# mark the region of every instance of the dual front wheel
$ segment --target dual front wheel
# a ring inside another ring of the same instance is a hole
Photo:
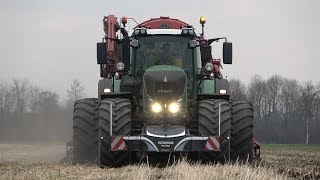
[[[223,162],[229,160],[251,161],[253,156],[253,112],[252,105],[247,101],[241,101],[233,100],[229,101],[221,100],[210,99],[206,99],[199,102],[198,109],[198,120],[199,134],[205,136],[220,136],[220,152],[200,152],[201,159],[211,162],[212,161],[218,161]]]

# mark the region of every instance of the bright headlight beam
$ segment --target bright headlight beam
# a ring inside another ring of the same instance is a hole
[[[107,88],[105,88],[104,91],[104,93],[110,93],[111,91],[111,89]]]
[[[162,111],[162,108],[160,104],[159,103],[155,103],[151,105],[151,110],[156,113],[158,113]]]
[[[179,110],[179,105],[175,102],[174,102],[170,104],[169,107],[169,111],[172,113],[177,113]]]
[[[220,94],[226,94],[228,92],[224,89],[221,89],[220,92]]]

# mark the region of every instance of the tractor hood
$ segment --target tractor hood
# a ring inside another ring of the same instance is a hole
[[[152,99],[160,103],[166,103],[179,100],[184,94],[186,90],[187,76],[185,72],[180,67],[169,65],[156,65],[147,69],[143,77],[144,85],[144,90],[147,96]]]

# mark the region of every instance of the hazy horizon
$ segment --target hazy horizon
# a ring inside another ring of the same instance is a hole
[[[167,0],[154,2],[148,1],[134,1],[127,2],[123,0],[117,1],[66,1],[30,0],[26,1],[18,0],[14,1],[0,0],[0,19],[3,25],[0,29],[0,36],[1,40],[0,47],[0,80],[10,81],[14,78],[21,79],[27,78],[34,84],[49,89],[56,90],[63,99],[73,79],[79,79],[82,83],[88,96],[97,96],[97,83],[99,79],[99,67],[96,63],[96,42],[100,42],[103,36],[102,18],[112,13],[118,17],[126,16],[135,18],[140,23],[153,17],[166,16],[179,19],[193,25],[199,32],[200,28],[199,19],[203,14],[208,19],[205,28],[205,34],[207,38],[225,36],[233,43],[234,53],[234,65],[224,65],[223,74],[231,78],[239,78],[247,84],[254,74],[260,74],[264,79],[276,74],[301,81],[308,81],[319,82],[320,71],[316,68],[320,67],[320,54],[316,53],[320,36],[319,7],[320,1],[313,0],[309,1],[296,0],[292,1],[268,1],[260,2],[247,0],[243,1],[203,1],[196,6],[195,3],[168,1]],[[215,45],[214,58],[221,58],[221,45]],[[128,25],[131,29],[135,23],[130,21]]]

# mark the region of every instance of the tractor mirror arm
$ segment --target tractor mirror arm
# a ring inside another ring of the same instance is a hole
[[[120,28],[121,33],[123,36],[123,38],[128,38],[128,33],[125,28]]]
[[[221,38],[216,38],[205,40],[196,40],[200,42],[200,45],[199,43],[198,45],[193,45],[197,41],[193,40],[192,39],[188,45],[188,48],[192,48],[205,45],[210,45],[214,42],[219,42],[219,40],[224,39],[225,41],[226,42],[227,42],[227,38],[225,37],[219,37]],[[202,44],[201,43],[201,42],[205,42],[206,43]],[[196,41],[194,42],[192,41]]]
[[[117,38],[108,38],[107,36],[103,39],[108,39],[112,41],[114,41],[118,44],[121,44],[121,40]]]
[[[222,39],[226,40],[224,41],[227,42],[227,38],[225,37],[219,37],[221,38],[217,38],[209,39],[207,41],[208,46],[209,45],[213,42],[217,42],[221,39]]]

